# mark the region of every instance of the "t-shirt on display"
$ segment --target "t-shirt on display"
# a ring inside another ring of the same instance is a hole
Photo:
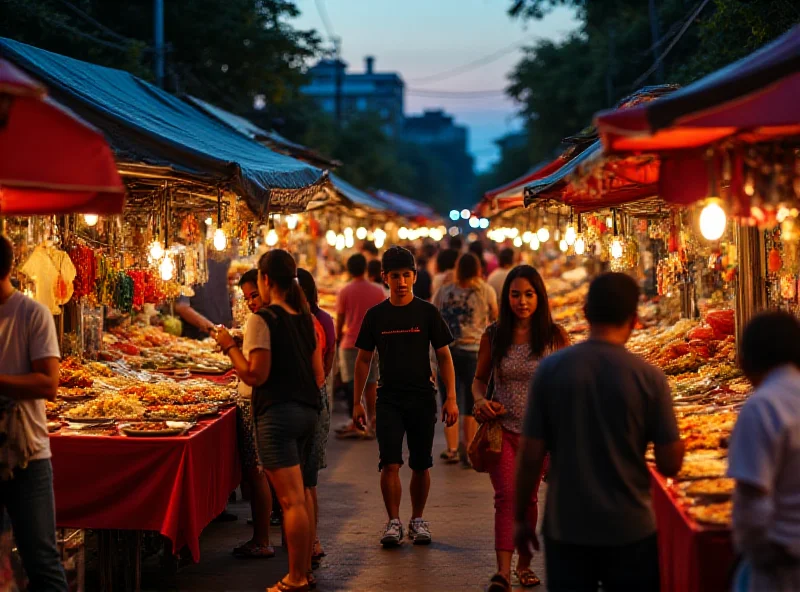
[[[416,297],[407,306],[394,306],[387,300],[369,310],[364,319],[356,344],[357,349],[373,352],[377,347],[380,370],[379,396],[416,395],[432,395],[435,391],[428,346],[437,350],[453,343],[452,335],[436,307]]]
[[[533,378],[524,427],[526,437],[543,439],[551,455],[544,523],[544,535],[563,543],[596,546],[618,546],[637,542],[657,532],[650,496],[650,475],[644,458],[648,444],[665,445],[678,441],[679,435],[667,379],[662,371],[629,352],[622,346],[596,340],[590,340],[562,350],[542,360]]]

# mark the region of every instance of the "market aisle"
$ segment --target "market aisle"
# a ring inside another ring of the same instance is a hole
[[[429,547],[417,547],[404,543],[399,549],[383,550],[377,542],[386,517],[380,496],[377,466],[377,444],[373,442],[344,442],[332,439],[329,446],[329,466],[320,476],[321,531],[327,555],[318,571],[319,590],[406,591],[481,590],[493,572],[493,493],[488,477],[456,466],[446,466],[437,462],[432,473],[433,486],[426,516],[430,521],[435,542]],[[284,551],[278,547],[278,556],[271,560],[237,560],[230,555],[231,547],[247,538],[249,531],[245,524],[250,509],[243,501],[230,506],[241,517],[237,523],[209,525],[201,539],[201,564],[186,567],[168,581],[159,576],[154,562],[146,562],[144,588],[150,590],[211,591],[260,590],[285,572],[286,558]],[[411,505],[406,493],[401,518],[407,523]],[[434,449],[436,456],[445,445],[440,429]],[[543,556],[534,559],[534,569],[543,577]],[[407,488],[409,474],[405,466],[402,472],[403,484]],[[334,427],[344,421],[343,415],[334,418]]]

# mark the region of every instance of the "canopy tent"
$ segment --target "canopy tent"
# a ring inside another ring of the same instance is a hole
[[[287,211],[301,211],[326,180],[326,172],[294,159],[275,152],[245,137],[183,101],[126,72],[103,67],[62,56],[11,40],[0,38],[0,54],[48,84],[55,97],[107,134],[121,170],[126,164],[165,167],[177,174],[204,181],[209,185],[224,186],[240,194],[256,215],[264,215],[271,207]]]
[[[220,108],[199,98],[188,95],[183,98],[211,116],[245,136],[264,144],[276,151],[310,163],[321,168],[333,169],[342,166],[340,162],[326,157],[309,148],[291,141],[275,132],[265,130],[245,118]]]
[[[694,83],[667,96],[631,109],[602,111],[594,118],[607,153],[640,152],[660,152],[705,146],[732,136],[750,143],[800,134],[800,24],[796,26],[781,37],[748,56],[699,80]]]
[[[378,190],[373,193],[377,199],[389,206],[389,209],[404,217],[428,220],[433,220],[438,218],[434,210],[428,205],[413,199],[394,193],[384,190]]]
[[[0,215],[45,215],[75,212],[102,214],[119,214],[124,207],[125,188],[117,171],[112,153],[102,133],[48,97],[46,89],[8,61],[0,59],[0,179]]]
[[[359,189],[335,175],[331,173],[330,180],[332,186],[335,191],[355,205],[378,212],[384,211],[388,210],[387,205],[366,192]]]
[[[485,193],[483,199],[475,208],[475,213],[482,217],[487,217],[507,210],[524,206],[524,188],[533,181],[553,173],[566,164],[569,159],[562,155],[552,161],[539,164],[524,175],[502,186]]]

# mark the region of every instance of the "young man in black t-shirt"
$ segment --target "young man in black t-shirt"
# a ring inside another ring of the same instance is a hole
[[[450,427],[458,420],[454,371],[449,346],[453,338],[437,307],[414,296],[412,287],[416,279],[415,259],[409,251],[400,247],[392,247],[383,255],[383,279],[390,288],[390,298],[367,311],[356,344],[358,351],[355,367],[354,424],[365,426],[366,413],[361,401],[368,376],[373,353],[377,349],[379,356],[380,378],[376,411],[377,437],[380,455],[381,489],[389,519],[381,543],[385,546],[397,546],[403,539],[403,528],[399,513],[402,489],[398,471],[403,463],[402,446],[404,435],[407,439],[412,477],[410,485],[412,513],[408,534],[414,544],[428,544],[432,541],[429,526],[422,516],[430,488],[429,470],[433,464],[432,452],[437,414],[434,380],[429,357],[429,346],[434,348],[447,395],[442,412],[442,420]]]

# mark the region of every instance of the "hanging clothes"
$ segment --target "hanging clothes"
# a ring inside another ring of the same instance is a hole
[[[74,291],[73,282],[76,276],[76,270],[69,256],[66,252],[51,246],[38,245],[20,270],[35,283],[35,300],[45,305],[52,314],[57,315],[61,313],[60,306],[70,301]]]

